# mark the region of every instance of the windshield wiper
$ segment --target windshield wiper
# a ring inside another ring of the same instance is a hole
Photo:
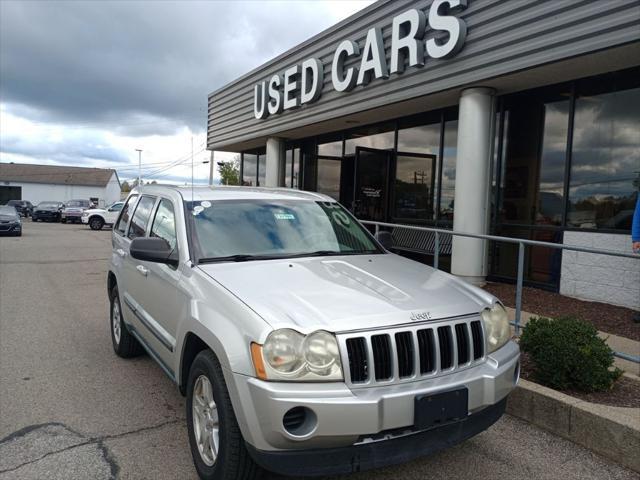
[[[215,257],[211,257],[199,259],[199,263],[235,262],[255,261],[260,260],[285,259],[320,256],[330,256],[353,255],[368,254],[379,253],[374,250],[359,250],[349,251],[327,250],[319,250],[315,251],[289,254],[265,254],[261,255],[245,254],[236,254],[227,256]]]
[[[233,255],[216,257],[205,258],[199,259],[199,263],[205,263],[228,262],[240,262],[249,261],[270,259],[279,258],[283,258],[282,256],[270,255],[262,255],[240,254]]]

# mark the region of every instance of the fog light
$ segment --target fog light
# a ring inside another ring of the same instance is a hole
[[[299,437],[306,436],[313,432],[317,425],[317,416],[313,411],[305,407],[294,407],[285,413],[283,417],[283,427],[291,435]]]

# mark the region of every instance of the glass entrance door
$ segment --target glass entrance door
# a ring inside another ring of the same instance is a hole
[[[388,218],[388,207],[389,187],[391,151],[361,147],[357,147],[355,158],[355,171],[354,214],[358,219],[385,222]]]

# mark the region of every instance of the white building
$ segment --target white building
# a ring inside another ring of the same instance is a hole
[[[0,163],[0,205],[12,199],[27,200],[36,205],[43,201],[57,201],[64,202],[71,199],[88,199],[100,206],[108,205],[120,199],[121,186],[116,170],[110,169],[7,163]]]

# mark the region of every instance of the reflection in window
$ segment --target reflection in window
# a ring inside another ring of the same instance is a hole
[[[258,155],[257,166],[258,171],[258,175],[257,186],[265,186],[266,172],[266,155],[262,154],[263,155]]]
[[[131,239],[144,236],[152,208],[155,202],[155,198],[147,196],[142,196],[137,206],[130,224],[128,234],[128,238]]]
[[[569,196],[569,210],[567,216],[567,226],[583,228],[596,228],[630,230],[640,179],[640,87],[627,90],[603,94],[579,96],[576,100]]]
[[[317,192],[328,195],[336,200],[339,200],[340,193],[341,161],[332,159],[318,158],[317,161]]]
[[[257,178],[257,160],[258,156],[254,154],[243,153],[243,180],[242,184],[245,186],[256,186]]]
[[[426,154],[438,155],[440,140],[440,122],[428,125],[423,125],[410,128],[398,129],[398,152],[412,152]]]
[[[498,214],[499,222],[528,225],[561,225],[564,211],[564,185],[570,101],[570,90],[563,88],[558,89],[554,89],[514,96],[507,100],[504,138],[503,151],[502,180],[503,187],[500,209]]]
[[[300,166],[300,148],[295,148],[293,149],[287,149],[285,153],[285,187],[293,188],[298,189],[298,181]]]
[[[542,149],[539,170],[539,188],[534,223],[545,225],[561,225],[564,206],[564,182],[566,158],[566,149],[568,128],[569,108],[570,104],[569,100],[555,102],[544,104],[544,129],[542,141]]]
[[[458,124],[457,120],[445,122],[444,143],[442,166],[442,175],[440,194],[440,208],[438,217],[440,221],[446,225],[452,225],[454,209],[455,185],[457,146],[457,130]]]
[[[377,149],[393,149],[395,133],[392,129],[388,131],[380,133],[367,134],[369,131],[355,132],[350,135],[350,138],[345,141],[345,155],[351,155],[356,153],[356,147],[365,147]]]
[[[435,155],[427,156],[414,156],[398,153],[396,167],[395,194],[395,217],[399,219],[433,220],[433,192],[435,181]]]
[[[300,188],[300,173],[301,153],[301,149],[296,147],[293,151],[293,165],[292,180],[291,187],[295,189]]]
[[[320,144],[316,147],[318,148],[318,155],[340,157],[342,157],[342,141],[336,141],[328,143]]]
[[[150,236],[164,239],[173,250],[176,246],[176,239],[175,220],[173,207],[171,201],[162,198],[158,207],[152,226]]]

